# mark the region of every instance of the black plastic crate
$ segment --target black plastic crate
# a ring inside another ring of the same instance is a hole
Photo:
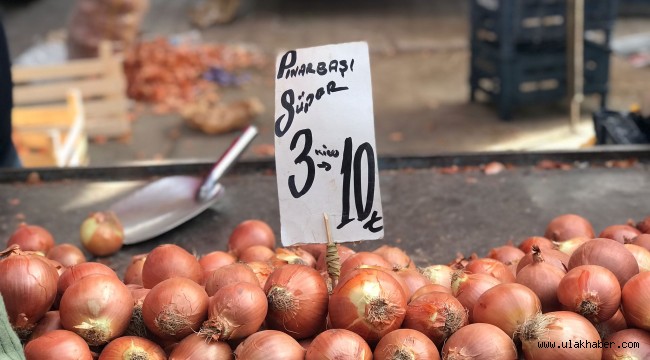
[[[472,51],[470,77],[471,100],[474,101],[478,92],[485,94],[491,102],[497,105],[501,119],[510,119],[514,108],[525,104],[542,103],[562,100],[566,97],[567,79],[566,43],[549,43],[542,45],[529,46],[512,56],[504,56],[495,45],[483,42],[472,43]],[[587,41],[585,45],[584,85],[583,94],[600,94],[602,106],[605,108],[608,86],[610,55],[611,51],[607,48]]]
[[[596,143],[600,145],[625,144],[650,144],[650,129],[648,126],[648,119],[644,119],[636,114],[624,113],[606,110],[602,110],[593,114],[593,120],[596,137]]]
[[[472,40],[506,44],[502,51],[510,51],[515,44],[539,43],[562,40],[566,38],[566,26],[567,0],[470,0],[471,26]],[[618,8],[618,0],[585,0],[585,13],[584,24],[585,30],[602,39],[601,44],[608,44],[615,21]]]

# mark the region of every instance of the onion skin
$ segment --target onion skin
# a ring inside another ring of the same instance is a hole
[[[162,281],[175,277],[181,277],[190,279],[198,284],[202,282],[203,271],[197,259],[191,254],[179,246],[171,244],[164,244],[156,247],[148,254],[142,270],[142,279],[144,287],[150,289]]]
[[[155,343],[147,339],[134,336],[124,336],[111,341],[102,351],[98,360],[122,360],[126,359],[167,360],[167,356],[161,347]]]
[[[219,268],[236,262],[236,258],[232,255],[228,253],[221,251],[214,251],[204,255],[199,259],[199,263],[203,271],[203,283],[207,280],[213,271]]]
[[[650,334],[646,331],[638,329],[625,329],[612,334],[605,339],[605,342],[609,342],[609,346],[603,349],[602,360],[633,360],[650,359]],[[638,343],[638,348],[623,348],[623,342],[629,347],[633,341],[634,342]]]
[[[442,349],[442,359],[449,360],[491,359],[506,360],[517,360],[517,351],[514,343],[511,338],[496,326],[490,324],[478,323],[465,326],[460,329],[449,338]]]
[[[571,239],[577,237],[582,237],[595,238],[593,227],[589,221],[579,215],[571,214],[564,214],[552,219],[547,226],[546,231],[544,236],[550,240],[559,242]]]
[[[56,245],[49,250],[46,255],[48,259],[54,260],[60,263],[63,267],[67,268],[78,264],[86,262],[86,258],[82,251],[77,247],[75,245],[66,243]]]
[[[561,242],[554,242],[555,249],[570,256],[572,255],[575,250],[583,244],[592,239],[585,237],[579,237],[571,239]]]
[[[481,295],[489,289],[501,283],[499,280],[491,276],[484,274],[466,274],[461,272],[459,273],[454,273],[452,280],[452,293],[465,308],[467,309],[469,317],[469,323],[473,322],[473,317],[472,313],[475,305]]]
[[[389,270],[392,268],[391,264],[387,261],[380,255],[368,252],[358,252],[348,257],[341,265],[340,272],[341,276],[344,276],[354,270],[358,268],[362,265],[367,265],[380,267]]]
[[[497,260],[489,258],[480,258],[471,260],[467,266],[465,267],[465,271],[469,273],[479,273],[486,274],[492,276],[498,280],[503,283],[511,283],[515,282],[515,277],[505,264]]]
[[[642,233],[635,228],[631,226],[627,225],[612,225],[607,227],[599,234],[598,238],[606,238],[614,240],[622,244],[629,242],[636,237]]]
[[[212,296],[220,289],[227,285],[242,282],[258,285],[260,284],[258,278],[250,267],[242,263],[236,263],[224,266],[212,272],[211,276],[206,280],[205,289],[208,296]]]
[[[606,268],[616,275],[621,287],[633,276],[639,273],[639,268],[635,258],[622,244],[614,240],[597,238],[587,242],[574,251],[569,260],[568,267],[569,270],[581,265],[598,265]]]
[[[94,262],[85,262],[66,269],[59,278],[57,286],[57,294],[59,298],[62,297],[67,288],[78,281],[90,275],[102,275],[115,276],[117,279],[117,274],[109,267],[100,263]]]
[[[632,244],[624,244],[625,248],[633,255],[636,260],[639,267],[639,272],[643,272],[650,271],[650,251],[640,246]]]
[[[626,322],[630,326],[650,331],[650,307],[647,305],[650,304],[650,272],[643,272],[631,278],[623,288],[622,295],[622,307]]]
[[[0,293],[3,297],[9,321],[17,335],[23,339],[27,338],[37,323],[51,307],[55,301],[58,276],[57,270],[48,263],[46,259],[38,255],[26,254],[19,250],[14,249],[9,251],[8,257],[0,260]]]
[[[424,286],[431,284],[427,277],[426,277],[416,270],[407,268],[399,270],[393,272],[403,279],[407,286],[409,290],[407,294],[407,299],[411,297],[416,291]]]
[[[261,288],[254,284],[244,283],[234,283],[226,286],[222,288],[213,296],[209,299],[208,312],[208,319],[203,324],[199,334],[209,340],[229,340],[245,338],[259,330],[267,314],[268,306],[265,295]]]
[[[355,333],[344,329],[330,329],[320,334],[312,340],[311,344],[307,349],[305,360],[331,360],[335,359],[356,360],[372,360],[373,356],[372,351],[364,339]]]
[[[73,332],[65,330],[54,330],[28,343],[25,347],[25,354],[26,360],[92,360],[93,358],[88,345],[83,339]]]
[[[397,270],[402,269],[408,268],[412,269],[416,269],[415,264],[405,252],[399,248],[386,245],[382,245],[382,246],[373,251],[373,253],[381,256],[389,263],[392,268]]]
[[[133,310],[133,298],[128,288],[116,277],[108,275],[90,275],[72,284],[63,295],[59,309],[63,328],[74,332],[84,338],[88,344],[93,346],[102,345],[123,334],[126,330],[129,324]]]
[[[650,234],[646,233],[645,233],[638,236],[631,241],[631,244],[637,245],[642,247],[650,251]]]
[[[451,289],[438,284],[429,284],[422,287],[412,294],[409,300],[409,303],[414,300],[418,298],[420,296],[433,292],[440,292],[452,295]]]
[[[328,309],[329,298],[326,284],[318,271],[304,265],[293,265],[289,264],[276,269],[267,280],[264,289],[268,302],[268,313],[266,319],[266,324],[269,329],[284,331],[296,339],[312,337],[325,326]]]
[[[242,250],[255,245],[261,245],[273,250],[275,247],[276,240],[273,231],[268,224],[263,221],[254,219],[244,221],[235,227],[230,236],[228,244],[230,252],[238,258]]]
[[[489,258],[494,259],[502,263],[506,264],[516,262],[520,260],[526,254],[518,248],[511,245],[505,245],[491,249],[487,256]]]
[[[557,311],[541,315],[528,322],[518,335],[522,343],[522,349],[526,359],[545,360],[569,359],[600,360],[602,353],[602,342],[596,328],[585,318],[575,313],[567,311]],[[547,348],[543,344],[555,343],[555,348]],[[590,348],[584,348],[585,340],[594,346]],[[569,340],[573,347],[562,347],[561,343],[566,345]],[[577,347],[574,343],[582,341],[582,347]]]
[[[496,326],[512,338],[524,322],[541,312],[541,304],[539,299],[535,293],[524,285],[513,283],[499,284],[484,292],[475,304],[473,311],[473,320],[478,323],[488,323]]]
[[[425,335],[415,330],[407,329],[398,329],[389,333],[382,338],[375,348],[373,360],[414,359],[422,360],[440,360],[438,349],[432,341]]]
[[[242,262],[248,262],[259,261],[264,262],[272,260],[275,256],[275,252],[267,247],[262,245],[254,245],[244,249],[240,251],[239,256],[239,260]]]
[[[7,249],[13,245],[18,245],[22,251],[32,251],[47,254],[48,251],[55,246],[55,242],[50,232],[40,226],[21,223],[10,237],[7,243]]]
[[[428,278],[430,282],[434,284],[438,284],[448,288],[451,290],[451,281],[454,270],[450,267],[446,265],[433,265],[427,267],[420,270],[424,276]]]
[[[55,330],[59,330],[63,329],[61,323],[59,311],[48,311],[41,319],[31,333],[29,341],[31,341],[47,333]]]
[[[110,212],[97,212],[91,214],[81,225],[80,231],[81,243],[90,253],[96,256],[107,256],[116,252],[122,247],[124,238],[124,231],[121,223],[114,213]]]
[[[207,317],[209,299],[204,289],[191,279],[177,277],[165,280],[153,287],[145,297],[142,307],[142,314],[147,329],[160,338],[168,340],[181,340],[193,332],[198,331],[202,323]]]
[[[468,315],[462,304],[456,299],[452,295],[438,292],[423,295],[413,301],[408,306],[402,328],[417,330],[427,336],[438,347],[442,346],[447,339],[460,328],[468,324]]]
[[[552,265],[547,264],[544,260],[542,250],[537,248],[538,255],[535,255],[534,262],[526,266],[517,273],[516,282],[525,286],[532,290],[538,296],[544,313],[552,311],[557,311],[562,308],[557,296],[557,289],[561,281],[565,274],[565,272]]]
[[[532,250],[532,246],[537,245],[541,249],[552,249],[554,246],[552,241],[544,237],[533,236],[528,238],[527,238],[520,243],[518,247],[521,250],[526,254],[530,253]]]
[[[232,360],[233,358],[232,350],[227,343],[219,341],[206,341],[206,339],[196,334],[190,334],[175,346],[170,355],[168,360],[196,360],[215,359]]]
[[[571,269],[564,277],[561,281],[558,287],[557,293],[559,301],[564,305],[565,309],[578,313],[594,323],[602,322],[611,318],[619,308],[620,304],[621,294],[620,286],[614,274],[606,268],[595,265],[583,265]]]
[[[305,351],[301,345],[294,339],[290,336],[282,332],[274,330],[265,330],[256,333],[245,339],[236,349],[234,353],[236,359],[257,360],[301,360],[305,358]]]
[[[400,284],[389,274],[381,270],[361,268],[349,273],[346,277],[342,278],[330,295],[329,308],[329,316],[331,323],[334,328],[346,329],[357,333],[369,343],[375,343],[388,333],[400,327],[404,318],[406,310],[406,297]]]
[[[142,254],[140,255],[136,255],[132,257],[131,262],[128,266],[125,272],[123,280],[125,284],[134,284],[138,285],[143,286],[142,275],[142,269],[143,269],[147,254]]]
[[[250,262],[245,264],[252,270],[258,281],[260,288],[264,287],[268,278],[275,269],[273,265],[267,262]]]

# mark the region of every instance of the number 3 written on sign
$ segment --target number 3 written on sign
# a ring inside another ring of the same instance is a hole
[[[375,188],[375,154],[372,145],[367,142],[360,145],[353,154],[352,138],[348,136],[345,140],[341,169],[340,173],[343,177],[342,202],[342,219],[336,229],[340,229],[356,219],[350,217],[350,195],[352,176],[354,183],[354,197],[357,216],[356,220],[363,222],[368,219],[363,227],[374,233],[383,230],[383,225],[377,225],[382,219],[373,208]],[[307,175],[304,185],[298,190],[295,181],[295,175],[290,175],[288,179],[288,186],[293,198],[300,198],[308,192],[313,184],[315,176],[315,163],[310,154],[313,143],[311,129],[303,129],[295,132],[290,145],[290,150],[294,152],[301,136],[304,137],[303,148],[294,161],[296,165],[304,163],[307,168]],[[362,178],[362,162],[364,154],[366,155],[367,167],[367,183],[365,204],[363,199]]]

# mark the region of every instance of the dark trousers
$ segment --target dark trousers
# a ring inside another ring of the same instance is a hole
[[[12,128],[11,118],[13,105],[13,85],[11,75],[11,63],[7,41],[4,26],[0,20],[0,168],[7,167],[20,167],[20,162],[11,138]]]

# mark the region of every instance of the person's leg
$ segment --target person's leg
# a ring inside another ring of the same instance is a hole
[[[11,138],[12,130],[12,126],[11,117],[13,105],[13,86],[11,74],[11,63],[7,41],[3,24],[0,19],[0,167],[20,167],[20,162]]]

